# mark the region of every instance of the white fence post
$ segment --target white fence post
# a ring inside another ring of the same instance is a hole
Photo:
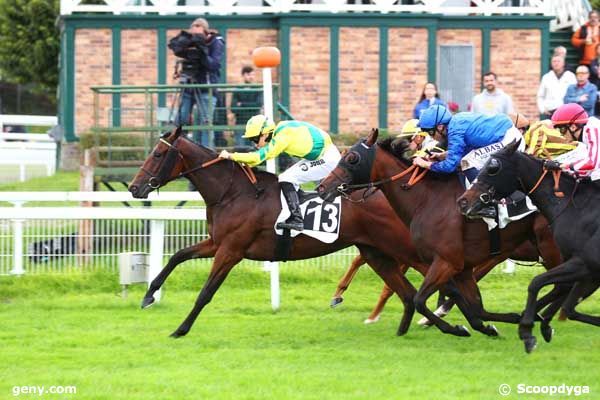
[[[161,271],[163,264],[164,237],[165,225],[164,220],[151,220],[150,225],[150,230],[151,234],[150,243],[149,269],[148,274],[148,286],[152,281]],[[155,301],[159,302],[161,298],[161,290],[158,290],[154,295]]]
[[[14,219],[13,222],[13,269],[9,272],[13,275],[23,275],[25,271],[23,267],[23,219]],[[15,202],[13,203],[16,208],[20,208],[24,202]]]

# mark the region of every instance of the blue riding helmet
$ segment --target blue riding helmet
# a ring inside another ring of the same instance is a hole
[[[424,111],[420,116],[418,126],[422,129],[430,129],[434,128],[438,125],[443,124],[445,125],[449,123],[452,117],[452,115],[449,110],[445,107],[441,105],[433,105]]]

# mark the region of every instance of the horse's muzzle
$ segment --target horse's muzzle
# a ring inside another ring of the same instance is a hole
[[[148,190],[140,190],[139,186],[135,184],[130,184],[128,188],[129,192],[131,193],[134,198],[144,199],[148,197]]]

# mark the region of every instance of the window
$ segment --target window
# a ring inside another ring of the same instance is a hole
[[[452,101],[458,104],[460,111],[467,111],[467,106],[471,101],[473,96],[474,80],[474,49],[472,45],[439,45],[438,62],[438,85],[440,98],[446,102]]]

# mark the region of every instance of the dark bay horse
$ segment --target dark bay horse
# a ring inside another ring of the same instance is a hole
[[[426,305],[427,299],[451,280],[455,283],[461,294],[458,304],[473,328],[487,335],[497,335],[496,327],[483,325],[483,320],[517,323],[521,315],[514,313],[503,314],[486,312],[483,308],[480,293],[473,274],[475,268],[491,268],[507,258],[519,246],[527,240],[535,237],[540,253],[548,266],[554,266],[560,263],[560,254],[543,217],[539,215],[531,215],[513,223],[501,230],[501,246],[499,255],[491,256],[490,251],[487,226],[484,222],[467,220],[460,214],[455,200],[465,191],[456,176],[441,176],[431,172],[419,183],[407,190],[407,184],[385,180],[408,169],[411,164],[409,160],[401,158],[408,143],[400,140],[386,140],[379,146],[376,142],[378,130],[374,129],[367,139],[356,144],[343,157],[339,164],[317,189],[321,197],[328,200],[349,191],[348,185],[382,181],[379,186],[400,218],[409,226],[413,242],[422,258],[431,265],[414,300],[417,310],[435,324],[442,332],[462,336],[468,335],[463,326],[452,326],[435,315]],[[549,326],[544,326],[545,337],[551,337],[552,330]],[[548,295],[544,300],[550,301],[555,298]],[[395,144],[401,147],[395,149]]]
[[[466,216],[474,214],[484,204],[504,197],[518,189],[529,194],[533,202],[550,223],[556,241],[563,255],[565,262],[553,269],[535,277],[529,285],[527,303],[519,328],[519,336],[523,340],[526,352],[530,352],[535,348],[537,341],[532,331],[536,309],[539,309],[537,298],[539,291],[545,286],[551,284],[564,284],[570,291],[562,306],[568,318],[600,327],[600,317],[590,316],[574,311],[578,301],[591,295],[600,285],[600,198],[600,182],[583,182],[559,171],[547,173],[552,164],[517,151],[518,143],[512,143],[493,155],[481,171],[475,185],[457,200],[461,209]]]
[[[199,191],[206,203],[209,239],[179,251],[172,256],[165,267],[152,282],[143,300],[142,306],[147,307],[154,302],[154,295],[177,265],[192,258],[214,257],[210,274],[188,316],[171,336],[178,337],[187,334],[200,312],[210,301],[232,268],[244,258],[255,260],[275,260],[275,249],[276,237],[273,226],[281,209],[279,184],[275,175],[264,172],[256,171],[257,183],[264,191],[258,198],[256,190],[244,173],[240,165],[232,161],[217,159],[217,154],[211,150],[196,144],[182,136],[179,128],[161,138],[131,183],[129,189],[135,198],[146,198],[148,193],[181,176],[188,178]],[[404,314],[397,332],[400,336],[408,330],[414,311],[413,298],[416,290],[404,276],[408,264],[425,274],[427,265],[422,262],[410,240],[408,230],[391,208],[382,193],[376,193],[363,202],[343,201],[340,235],[337,241],[327,244],[301,234],[294,240],[289,259],[294,260],[306,259],[325,255],[353,245],[357,246],[362,256],[391,289],[399,295],[404,304]]]

